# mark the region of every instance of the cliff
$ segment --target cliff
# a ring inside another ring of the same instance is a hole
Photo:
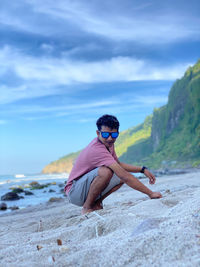
[[[145,163],[155,168],[167,165],[171,167],[176,166],[182,167],[185,166],[196,166],[200,164],[200,88],[200,60],[194,66],[189,68],[181,79],[175,82],[170,91],[167,105],[153,111],[151,137],[143,142],[129,147],[125,155],[121,156],[122,160],[125,156],[130,163],[141,164]],[[141,158],[142,153],[139,150],[147,150],[146,157]],[[138,157],[137,151],[139,151],[139,155]]]
[[[42,173],[62,173],[67,172],[68,174],[71,170],[74,162],[76,158],[80,152],[79,150],[78,152],[69,154],[57,160],[52,162],[43,168]]]
[[[143,123],[135,127],[130,128],[125,131],[121,132],[116,144],[116,152],[120,160],[131,164],[142,165],[146,164],[152,168],[169,167],[173,167],[196,166],[200,165],[200,59],[195,65],[187,70],[182,78],[176,81],[172,87],[169,94],[168,103],[164,106],[154,110],[153,115],[148,116]],[[70,154],[48,165],[43,169],[42,173],[63,172],[68,172],[71,170],[74,160],[80,152]]]

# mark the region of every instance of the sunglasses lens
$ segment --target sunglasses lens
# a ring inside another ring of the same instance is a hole
[[[118,132],[115,132],[111,133],[112,138],[117,138],[119,134]]]
[[[119,134],[118,132],[111,132],[113,133],[107,132],[101,132],[102,137],[106,139],[107,139],[111,134],[112,138],[117,138]]]
[[[104,138],[108,138],[109,137],[109,133],[107,132],[101,132],[102,137]]]

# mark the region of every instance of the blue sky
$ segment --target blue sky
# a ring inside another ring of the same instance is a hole
[[[147,115],[152,114],[154,107],[159,107],[167,103],[169,90],[176,79],[181,78],[188,66],[193,65],[199,59],[200,43],[200,20],[199,16],[200,4],[199,0],[183,1],[174,0],[164,1],[118,0],[100,1],[96,0],[88,1],[48,0],[44,1],[36,0],[23,0],[13,1],[1,0],[0,7],[0,156],[0,174],[31,173],[40,172],[45,165],[69,153],[83,148],[95,135],[96,128],[95,123],[97,118],[106,113],[115,115],[119,118],[122,130],[141,123]]]

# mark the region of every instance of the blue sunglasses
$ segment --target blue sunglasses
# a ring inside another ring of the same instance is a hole
[[[110,136],[114,139],[116,139],[119,135],[119,133],[117,132],[103,132],[99,131],[101,132],[101,136],[106,139]]]

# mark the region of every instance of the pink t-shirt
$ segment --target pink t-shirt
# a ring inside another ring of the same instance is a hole
[[[81,151],[81,152],[76,160],[76,161],[69,176],[65,189],[66,195],[70,190],[74,179],[78,179],[79,178],[90,171],[98,167],[103,166],[109,166],[118,161],[118,159],[114,149],[114,145],[108,149],[111,151],[108,151],[108,150],[104,144],[97,138],[94,138],[85,149]]]

